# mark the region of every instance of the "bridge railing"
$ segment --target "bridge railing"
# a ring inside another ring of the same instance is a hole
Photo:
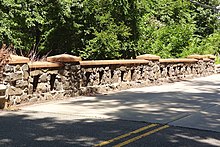
[[[105,93],[109,91],[120,90],[135,87],[141,87],[150,85],[161,84],[165,82],[171,82],[178,81],[183,79],[210,75],[215,73],[214,56],[208,55],[193,55],[183,59],[162,59],[158,56],[148,54],[139,56],[135,59],[125,60],[103,60],[83,61],[78,57],[65,54],[50,57],[48,57],[46,61],[30,62],[28,58],[14,56],[9,63],[5,67],[2,80],[7,86],[7,95],[11,104],[17,104],[27,102],[35,102],[44,100],[48,100],[74,96],[79,95],[83,95],[95,93]]]

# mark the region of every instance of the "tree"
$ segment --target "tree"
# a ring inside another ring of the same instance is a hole
[[[0,31],[1,35],[0,40],[2,43],[13,44],[14,48],[28,52],[32,49],[36,54],[44,55],[48,52],[51,54],[68,53],[81,56],[86,59],[108,59],[133,58],[137,55],[147,53],[159,55],[164,58],[171,57],[183,57],[193,53],[212,53],[216,54],[219,53],[219,33],[220,28],[219,12],[216,8],[220,3],[218,0],[189,0],[187,1],[177,0],[122,0],[41,0],[37,1],[31,0],[0,0]]]

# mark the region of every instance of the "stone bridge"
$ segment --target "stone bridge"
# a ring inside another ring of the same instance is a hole
[[[81,61],[81,58],[65,54],[50,57],[48,57],[46,61],[31,62],[28,58],[12,55],[8,64],[5,66],[3,76],[1,81],[7,86],[7,98],[10,102],[10,104],[33,103],[40,101],[46,101],[54,99],[58,99],[66,97],[70,97],[82,95],[88,95],[100,93],[104,93],[126,89],[134,87],[139,87],[162,84],[196,77],[207,76],[215,73],[214,56],[210,55],[192,55],[184,59],[162,59],[158,56],[148,54],[139,56],[133,60],[107,60],[85,61]]]
[[[150,146],[155,147],[166,146],[170,147],[181,146],[202,146],[213,147],[220,146],[220,75],[215,73],[219,71],[219,67],[214,65],[214,57],[210,55],[194,55],[184,59],[160,59],[160,57],[152,55],[143,55],[134,60],[125,60],[81,61],[81,58],[64,54],[46,58],[47,61],[30,62],[27,58],[15,56],[11,56],[11,60],[5,67],[2,79],[7,88],[7,97],[11,104],[17,104],[19,110],[15,112],[5,111],[0,111],[0,146],[43,146],[47,147],[62,146],[114,146],[118,147],[125,146]]]

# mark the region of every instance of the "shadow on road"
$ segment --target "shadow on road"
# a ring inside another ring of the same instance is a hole
[[[110,118],[131,120],[136,121],[141,121],[161,123],[168,123],[190,115],[199,112],[203,113],[206,117],[206,125],[211,127],[214,129],[218,127],[220,132],[220,115],[217,111],[209,112],[205,112],[210,108],[220,105],[220,92],[216,89],[213,88],[209,89],[201,86],[197,88],[199,89],[194,88],[193,91],[188,90],[182,91],[177,90],[164,92],[158,92],[130,91],[125,91],[107,95],[101,95],[90,97],[85,98],[62,103],[61,105],[67,106],[74,105],[73,113],[85,115],[93,115]],[[215,115],[217,117],[209,117]],[[83,110],[79,112],[77,110]]]
[[[66,121],[62,120],[58,120],[54,117],[47,117],[38,119],[30,117],[28,113],[23,115],[15,113],[8,113],[7,115],[1,116],[0,123],[1,128],[0,133],[0,146],[29,146],[33,147],[38,146],[44,147],[65,146],[91,146],[100,142],[101,141],[107,140],[128,132],[135,130],[146,125],[146,123],[133,122],[117,120],[91,120],[83,119],[79,120],[75,119]],[[163,131],[143,139],[139,141],[142,142],[146,142],[143,144],[148,144],[151,146],[159,146],[163,143],[163,146],[202,146],[216,146],[216,144],[220,142],[220,137],[218,133],[213,133],[203,132],[196,130],[191,130],[174,127],[175,128],[168,128],[167,131]],[[139,142],[133,142],[138,144]]]
[[[105,140],[111,139],[115,137],[129,132],[149,124],[145,122],[162,123],[169,123],[184,118],[193,120],[194,115],[195,113],[195,117],[203,116],[201,120],[197,120],[201,122],[190,124],[199,126],[200,123],[210,128],[212,131],[204,131],[198,129],[190,129],[179,127],[172,127],[145,138],[140,141],[146,142],[145,145],[154,146],[198,146],[202,147],[207,146],[220,146],[220,116],[219,112],[213,108],[218,107],[219,110],[220,100],[219,83],[207,81],[200,82],[198,81],[191,82],[185,81],[189,87],[184,90],[178,90],[178,87],[174,87],[169,91],[164,90],[163,92],[139,90],[131,91],[124,91],[107,95],[99,95],[75,100],[63,101],[55,106],[64,107],[68,110],[68,114],[64,111],[58,110],[55,113],[56,107],[53,108],[53,111],[40,111],[30,112],[26,111],[18,112],[0,112],[0,146],[55,146],[91,146]],[[99,116],[104,119],[97,119],[85,117],[81,119],[76,118],[81,115],[82,116]],[[212,130],[219,130],[216,132]],[[168,84],[167,86],[172,86]]]

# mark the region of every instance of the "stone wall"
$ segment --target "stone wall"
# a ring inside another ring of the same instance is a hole
[[[152,55],[143,55],[138,57],[137,56],[137,60],[128,60],[106,61],[80,61],[81,69],[81,90],[82,94],[97,93],[103,93],[114,90],[120,90],[135,87],[140,87],[150,85],[161,84],[165,82],[171,82],[178,81],[183,79],[196,77],[201,76],[206,76],[215,73],[214,56],[191,56],[187,59],[160,59],[160,57]]]
[[[152,55],[145,55],[139,56],[134,60],[107,60],[85,61],[81,61],[81,58],[65,54],[49,57],[48,56],[47,61],[30,62],[27,58],[17,56],[13,56],[10,62],[5,66],[4,75],[2,80],[7,87],[7,97],[11,104],[18,104],[28,102],[34,102],[55,99],[62,99],[66,97],[70,97],[80,95],[84,95],[96,93],[105,93],[110,91],[119,90],[135,87],[141,87],[154,84],[161,84],[165,82],[171,82],[178,81],[183,79],[201,76],[206,76],[215,73],[214,57],[210,55],[196,55],[190,56],[186,59],[160,59],[160,57]]]
[[[61,97],[63,97],[64,93],[63,86],[61,78],[62,78],[59,74],[63,67],[63,65],[58,63],[42,62],[33,62],[28,64],[30,68],[29,85],[29,91],[27,97],[27,101],[34,102],[41,100],[50,100],[54,98]]]
[[[11,60],[4,68],[3,78],[2,80],[5,85],[7,85],[7,93],[6,95],[11,104],[15,104],[20,103],[24,96],[28,95],[29,87],[28,88],[29,72],[29,67],[27,63],[29,62],[29,59],[17,56],[15,56],[11,55]]]
[[[10,59],[11,61],[5,66],[2,81],[7,87],[6,95],[11,105],[15,104],[19,104],[27,102],[36,103],[34,102],[56,99],[62,99],[66,97],[70,97],[74,96],[79,95],[80,91],[80,67],[79,62],[80,58],[63,54],[65,55],[61,55],[48,58],[48,61],[44,61],[30,62],[27,58],[16,56]],[[55,61],[58,56],[60,61]],[[60,59],[64,57],[64,59]],[[71,58],[68,60],[66,59]]]

